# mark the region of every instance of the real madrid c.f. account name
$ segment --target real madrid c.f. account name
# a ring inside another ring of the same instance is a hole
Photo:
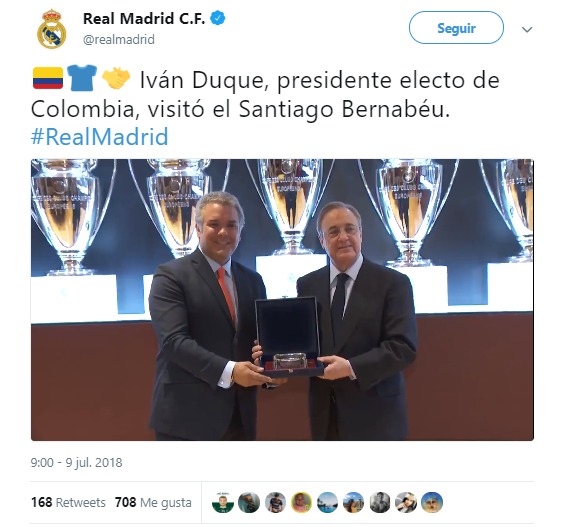
[[[156,14],[152,12],[143,15],[132,13],[118,13],[112,12],[104,14],[87,13],[83,13],[83,24],[105,25],[124,24],[167,25],[175,24],[176,16],[181,24],[193,24],[195,20],[201,21],[201,13],[188,13],[186,12],[178,14],[171,12],[167,14],[163,12]]]

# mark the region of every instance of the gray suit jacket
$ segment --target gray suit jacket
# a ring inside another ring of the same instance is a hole
[[[231,265],[232,276],[236,287],[238,303],[236,332],[227,305],[216,276],[199,249],[190,255],[160,265],[154,275],[149,298],[149,308],[159,347],[156,363],[156,370],[150,426],[161,433],[193,440],[220,440],[229,426],[235,405],[238,402],[246,435],[254,439],[256,435],[256,388],[243,388],[237,385],[227,389],[217,386],[227,361],[251,361],[251,350],[256,337],[255,300],[266,298],[265,286],[259,274],[233,261]]]
[[[401,273],[364,259],[349,298],[344,317],[344,329],[339,341],[333,344],[330,308],[330,270],[328,266],[301,277],[297,282],[298,296],[315,296],[318,302],[321,339],[321,355],[338,355],[349,360],[357,379],[352,381],[348,378],[333,381],[311,378],[309,403],[312,436],[314,440],[325,440],[329,420],[330,392],[334,392],[337,409],[339,437],[343,440],[400,440],[405,438],[407,431],[406,397],[402,370],[415,359],[417,343],[417,332],[412,289],[409,278]]]

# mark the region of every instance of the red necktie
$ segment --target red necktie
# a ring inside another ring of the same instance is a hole
[[[218,281],[227,303],[232,320],[235,322],[235,310],[233,300],[229,290],[225,281],[225,275],[226,273],[225,268],[221,267],[217,270]]]

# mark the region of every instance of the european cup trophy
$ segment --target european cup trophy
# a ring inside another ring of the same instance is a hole
[[[258,167],[258,177],[256,178],[247,159],[247,167],[256,189],[270,217],[274,221],[280,232],[284,243],[283,248],[276,250],[273,255],[287,255],[312,254],[313,251],[304,247],[302,242],[307,224],[310,218],[314,213],[320,201],[332,170],[333,162],[327,175],[323,175],[323,159],[259,159],[257,163]]]
[[[432,228],[445,203],[454,181],[458,165],[458,160],[452,160],[441,164],[429,159],[387,159],[378,170],[366,177],[361,160],[357,160],[363,182],[375,209],[387,230],[394,240],[401,254],[396,260],[387,262],[387,266],[395,268],[424,267],[432,266],[432,261],[421,258],[419,252],[426,237]]]
[[[97,164],[97,159],[34,159],[31,164],[37,169],[37,173],[31,177],[31,195],[32,201],[31,214],[40,229],[62,260],[62,269],[49,271],[48,276],[73,276],[90,275],[94,272],[83,267],[81,263],[88,248],[92,243],[105,216],[115,182],[116,164],[115,160],[107,197],[102,201],[100,182],[92,173]]]
[[[147,212],[162,238],[176,259],[193,252],[197,247],[199,241],[195,232],[195,217],[196,205],[201,197],[211,191],[211,177],[204,171],[210,164],[210,159],[148,159],[147,161],[155,172],[146,179],[148,199],[144,195],[137,181],[131,160],[129,160],[130,173]],[[222,189],[226,189],[230,168],[230,161],[228,159]]]
[[[522,248],[519,254],[508,259],[512,263],[533,263],[533,208],[534,186],[534,161],[529,159],[505,159],[503,160],[479,160],[481,171],[485,184],[493,202],[509,229],[513,232]]]

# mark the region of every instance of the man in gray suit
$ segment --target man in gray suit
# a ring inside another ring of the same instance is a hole
[[[237,248],[244,223],[244,213],[236,197],[226,192],[213,192],[202,197],[196,208],[196,228],[200,246],[194,253],[159,266],[154,275],[149,298],[150,313],[159,344],[150,425],[155,431],[157,440],[253,440],[256,436],[256,386],[276,382],[262,373],[263,369],[250,362],[253,342],[256,337],[255,300],[266,298],[265,286],[260,275],[232,260],[231,255]]]
[[[321,344],[321,360],[325,365],[324,375],[310,379],[309,408],[311,431],[313,440],[403,440],[407,433],[407,419],[405,389],[402,370],[416,358],[417,332],[412,288],[409,278],[404,274],[369,261],[361,254],[362,232],[361,217],[353,206],[340,202],[330,202],[318,214],[317,228],[320,241],[330,258],[330,265],[299,278],[297,282],[297,296],[313,296],[317,299]],[[253,359],[261,355],[261,346],[253,347]]]

